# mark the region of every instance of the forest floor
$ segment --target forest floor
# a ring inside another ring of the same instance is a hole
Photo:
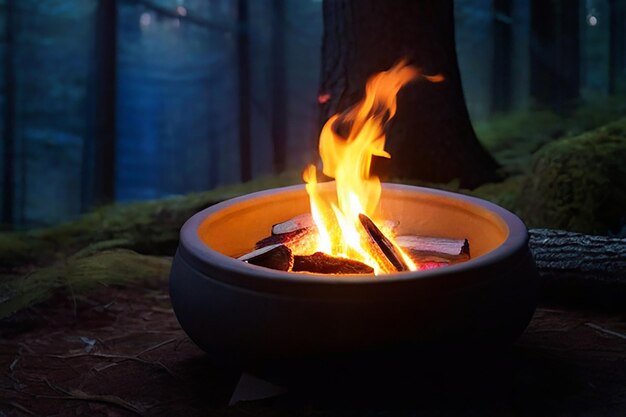
[[[476,364],[417,375],[414,379],[399,381],[403,388],[364,398],[346,391],[327,396],[324,391],[288,392],[272,398],[226,405],[240,375],[217,368],[208,358],[182,331],[171,308],[165,281],[159,280],[151,286],[106,286],[85,296],[58,295],[47,301],[4,320],[4,336],[0,341],[0,416],[52,415],[120,416],[133,415],[192,416],[335,416],[356,415],[379,416],[626,416],[626,317],[621,315],[543,306],[538,309],[528,328],[517,343],[500,357]]]

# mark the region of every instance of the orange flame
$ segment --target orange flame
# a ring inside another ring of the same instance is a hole
[[[336,180],[336,195],[329,198],[319,192],[318,188],[316,167],[310,164],[303,172],[303,176],[309,196],[312,216],[318,231],[317,250],[336,256],[340,256],[358,260],[372,266],[376,273],[390,272],[364,241],[363,234],[364,230],[359,220],[359,214],[364,213],[375,221],[381,195],[382,187],[378,177],[370,175],[372,156],[390,158],[390,154],[384,149],[385,143],[384,124],[396,114],[396,95],[403,86],[420,75],[417,69],[401,61],[389,70],[376,74],[367,81],[365,98],[345,114],[332,116],[325,124],[320,135],[319,148],[324,174]],[[350,130],[345,138],[334,130],[338,125],[349,126]],[[423,76],[432,82],[439,82],[444,78],[440,75]],[[403,258],[412,271],[418,268],[404,253]]]

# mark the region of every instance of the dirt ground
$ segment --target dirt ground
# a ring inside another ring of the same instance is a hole
[[[328,397],[316,392],[289,392],[273,398],[227,405],[239,375],[219,369],[181,330],[171,309],[164,284],[153,288],[125,287],[105,287],[87,296],[61,296],[0,322],[0,416],[58,415],[63,416],[115,416],[138,415],[176,416],[297,416],[583,416],[626,416],[626,316],[542,306],[519,341],[492,364],[477,372],[443,370],[437,376],[402,382],[403,390],[379,398],[336,395]]]

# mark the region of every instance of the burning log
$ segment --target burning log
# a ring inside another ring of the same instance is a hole
[[[294,217],[289,220],[276,224],[272,226],[272,235],[280,235],[289,233],[304,229],[310,228],[314,227],[314,222],[311,213],[305,213]]]
[[[455,263],[465,261],[470,259],[470,251],[468,239],[452,239],[431,237],[415,236],[398,236],[395,240],[397,244],[410,256],[412,260],[418,263],[434,262],[441,263]]]
[[[300,229],[276,235],[272,235],[258,241],[254,246],[255,249],[260,249],[272,245],[283,245],[291,247],[297,245],[304,240],[308,238],[308,235],[312,232],[312,228],[307,228],[305,229]]]
[[[311,255],[295,255],[292,270],[294,272],[305,272],[325,274],[374,274],[374,269],[368,265],[358,261],[350,259],[330,256],[321,252],[317,252]]]
[[[290,270],[294,262],[294,258],[291,251],[287,246],[280,244],[275,244],[260,248],[238,258],[240,260],[255,265],[278,270],[286,271]]]
[[[390,240],[386,237],[369,217],[364,214],[359,214],[359,219],[365,230],[366,231],[373,248],[377,248],[382,256],[391,266],[386,272],[401,271],[407,271],[410,269],[403,259],[401,253]]]

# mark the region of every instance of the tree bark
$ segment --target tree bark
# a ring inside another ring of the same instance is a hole
[[[272,5],[272,41],[271,54],[272,58],[271,63],[272,69],[271,73],[272,81],[272,107],[271,130],[273,149],[273,173],[278,174],[285,170],[287,162],[287,117],[286,113],[287,99],[286,87],[287,81],[286,77],[285,12],[286,5],[284,0],[273,0]]]
[[[3,158],[3,172],[2,179],[4,184],[3,188],[2,209],[2,223],[9,225],[13,224],[14,216],[15,188],[15,169],[14,165],[15,153],[15,138],[14,134],[15,112],[15,86],[16,82],[14,56],[14,36],[15,32],[14,27],[14,6],[12,0],[5,3],[5,29],[4,62],[4,95]]]
[[[83,211],[87,211],[95,206],[113,202],[115,195],[115,153],[116,131],[116,82],[117,60],[117,0],[100,0],[96,14],[96,26],[95,30],[93,78],[89,89],[91,98],[90,112],[89,117],[91,121],[90,132],[84,144],[83,152],[82,171],[83,175],[81,199]]]
[[[626,16],[626,2],[622,0],[609,0],[609,80],[609,94],[616,94],[622,92],[626,86],[625,74],[626,60],[626,56],[625,52],[626,46],[625,26]]]
[[[249,42],[249,23],[248,0],[238,0],[238,28],[237,45],[238,63],[239,117],[240,177],[242,182],[248,182],[252,177],[251,148],[251,92],[250,69]]]
[[[492,81],[492,112],[499,112],[509,110],[511,103],[511,93],[513,89],[511,81],[512,77],[513,43],[512,39],[513,35],[512,24],[512,0],[493,0],[493,7],[494,18],[493,23],[493,40],[494,44],[493,48]]]
[[[547,299],[564,300],[569,302],[599,305],[610,307],[614,306],[623,308],[626,304],[626,238],[587,235],[559,230],[531,229],[529,244],[542,280],[542,296]]]
[[[579,0],[531,0],[531,7],[531,96],[540,102],[548,105],[558,112],[562,113],[579,98],[580,73],[579,18]]]
[[[452,0],[429,1],[425,0],[326,0],[323,7],[324,27],[320,97],[322,123],[334,113],[343,111],[363,98],[366,81],[373,74],[387,69],[403,57],[428,74],[442,73],[446,79],[443,83],[415,82],[405,87],[399,94],[397,113],[388,130],[388,148],[392,155],[392,162],[383,166],[383,174],[398,178],[416,179],[437,182],[448,182],[458,177],[462,186],[472,188],[496,178],[497,164],[479,143],[471,125],[462,89],[455,48],[453,5]]]

